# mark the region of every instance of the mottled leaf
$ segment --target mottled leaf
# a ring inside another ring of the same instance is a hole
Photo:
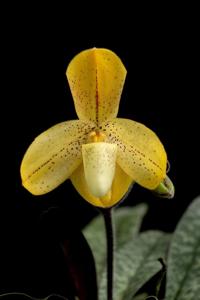
[[[131,295],[135,295],[136,292],[148,281],[156,274],[162,269],[162,265],[158,259],[162,257],[162,259],[166,257],[169,244],[170,240],[170,235],[159,232],[159,233],[155,231],[156,232],[151,231],[153,232],[146,232],[146,234],[145,239],[152,238],[152,246],[148,245],[149,249],[147,253],[145,255],[143,260],[142,260],[140,265],[136,271],[135,275],[129,279],[129,284],[125,292],[124,291],[124,295],[123,299],[125,300],[132,299]],[[155,237],[155,242],[153,245],[153,240]],[[156,236],[157,234],[157,238],[156,240]],[[160,238],[159,236],[160,233]]]
[[[200,197],[198,197],[189,207],[186,211],[178,224],[172,239],[168,260],[167,282],[166,289],[166,300],[200,300]]]
[[[114,299],[121,300],[131,300],[138,290],[154,275],[161,270],[162,266],[158,260],[161,257],[165,257],[169,241],[169,235],[162,232],[156,231],[148,231],[142,233],[138,236],[136,236],[130,240],[122,247],[118,250],[116,248],[115,259],[114,286]],[[99,297],[100,300],[105,300],[106,282],[106,267],[100,280]]]
[[[114,216],[116,224],[115,228],[116,240],[116,246],[118,249],[120,248],[131,239],[139,232],[143,219],[143,218],[147,211],[147,205],[144,204],[140,204],[133,208],[127,207],[123,207],[119,209],[114,212]]]
[[[117,250],[121,247],[128,241],[134,237],[138,232],[140,228],[143,218],[147,210],[147,206],[145,204],[141,204],[135,207],[127,207],[119,208],[115,209],[113,216],[115,220],[115,226],[116,240]],[[96,218],[85,228],[83,232],[93,252],[95,259],[97,271],[98,279],[102,271],[105,267],[106,255],[106,242],[104,225],[104,221],[101,215]]]

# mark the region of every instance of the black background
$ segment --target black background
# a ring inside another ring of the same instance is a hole
[[[22,14],[14,19],[8,29],[4,22],[3,43],[5,51],[1,57],[4,68],[1,107],[1,172],[0,234],[1,238],[0,257],[0,274],[2,278],[0,284],[0,293],[11,291],[26,291],[35,295],[42,296],[52,292],[62,292],[65,285],[61,255],[57,247],[50,241],[51,231],[59,215],[64,212],[66,220],[66,231],[83,228],[98,212],[83,200],[68,181],[49,194],[37,197],[30,195],[21,185],[19,170],[22,157],[28,146],[37,135],[54,124],[76,118],[73,102],[65,75],[66,68],[72,57],[82,50],[93,47],[103,47],[113,50],[122,60],[128,72],[120,105],[119,116],[135,120],[145,124],[156,132],[165,146],[171,166],[169,175],[175,186],[176,194],[174,199],[166,200],[156,198],[148,191],[136,185],[122,205],[133,205],[143,202],[149,203],[149,212],[144,221],[143,229],[155,228],[167,231],[172,231],[180,217],[194,197],[199,194],[199,119],[199,54],[197,32],[195,18],[175,18],[169,16],[162,20],[162,14],[158,20],[148,18],[130,22],[128,27],[115,27],[115,23],[111,23],[106,29],[100,28],[93,34],[94,19],[87,29],[80,24],[77,30],[73,22],[67,23],[64,17],[57,21],[55,15],[37,11],[33,14]],[[51,229],[43,229],[45,221],[51,215]],[[103,18],[97,20],[102,22]]]

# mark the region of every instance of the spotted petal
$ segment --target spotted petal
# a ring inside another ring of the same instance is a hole
[[[115,174],[110,192],[107,193],[107,195],[101,198],[100,197],[96,197],[90,193],[85,177],[83,164],[81,164],[75,171],[71,176],[70,178],[73,184],[76,189],[84,199],[90,203],[95,206],[100,207],[106,208],[107,207],[111,207],[123,199],[124,195],[126,194],[133,183],[133,181],[131,177],[130,177],[116,164],[115,170]]]
[[[142,124],[126,119],[119,119],[121,118],[102,124],[102,129],[109,138],[111,143],[116,143],[118,146],[118,153],[117,162],[121,167],[131,178],[142,186],[149,189],[155,189],[160,183],[166,175],[166,170],[167,160],[166,153],[163,146],[158,138],[155,133]]]
[[[95,48],[86,50],[78,54],[70,63],[66,73],[74,101],[77,114],[80,120],[90,120],[96,122],[97,125],[106,120],[116,117],[118,111],[120,98],[126,75],[126,70],[123,64],[117,55],[111,51],[106,49],[98,49]]]
[[[56,125],[41,134],[35,139],[26,152],[21,165],[21,174],[23,186],[33,194],[37,195],[44,194],[52,190],[66,180],[79,165],[81,163],[82,159],[81,149],[82,145],[86,140],[88,133],[94,128],[94,124],[82,121],[68,121]]]

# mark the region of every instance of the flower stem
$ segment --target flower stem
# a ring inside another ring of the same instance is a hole
[[[107,300],[113,300],[113,270],[114,250],[114,236],[113,227],[112,212],[112,208],[108,208],[103,210],[102,211],[104,218],[106,234],[107,244]]]

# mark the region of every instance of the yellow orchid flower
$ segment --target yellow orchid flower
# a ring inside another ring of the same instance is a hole
[[[126,75],[126,69],[117,55],[110,50],[93,48],[82,52],[73,58],[68,67],[66,74],[74,101],[75,107],[79,120],[68,121],[57,124],[41,134],[35,139],[26,152],[21,165],[21,174],[23,186],[34,195],[39,195],[47,193],[54,189],[67,179],[71,179],[74,186],[84,199],[97,207],[111,207],[121,200],[134,181],[149,190],[156,190],[166,177],[167,156],[163,146],[156,134],[142,124],[126,119],[116,118],[118,111],[120,99]]]

